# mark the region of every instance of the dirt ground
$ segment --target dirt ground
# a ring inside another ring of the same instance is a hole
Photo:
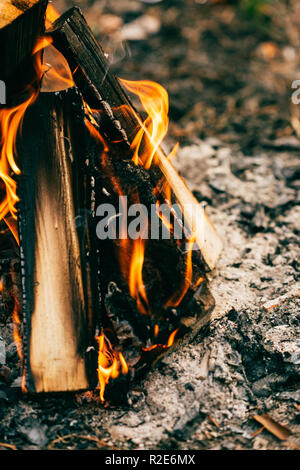
[[[7,306],[0,302],[0,359],[4,357],[0,380],[0,442],[22,449],[62,448],[67,449],[103,448],[126,449],[300,449],[300,402],[299,379],[300,352],[299,319],[300,291],[299,269],[300,197],[300,106],[292,103],[292,82],[300,78],[300,4],[295,0],[266,2],[261,1],[143,0],[77,1],[110,59],[112,69],[118,76],[134,80],[147,79],[159,82],[168,90],[170,98],[170,129],[167,147],[179,140],[181,146],[175,163],[198,199],[206,204],[207,211],[224,242],[224,248],[216,269],[210,275],[210,286],[216,301],[212,322],[201,330],[188,345],[175,347],[129,394],[127,406],[103,407],[88,396],[32,397],[20,394],[16,350],[12,340],[12,325]],[[287,439],[281,441],[253,418],[258,414],[266,414],[291,431]],[[69,1],[59,0],[53,4],[62,12],[73,4]],[[4,256],[0,267],[5,268]]]

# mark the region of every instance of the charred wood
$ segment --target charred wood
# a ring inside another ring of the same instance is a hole
[[[10,102],[17,95],[22,94],[28,85],[34,83],[36,79],[36,73],[34,63],[33,54],[34,48],[38,38],[44,33],[45,23],[45,13],[48,0],[5,0],[1,8],[0,21],[0,79],[4,84],[3,86],[6,92],[6,102],[0,102],[3,105]]]
[[[130,147],[141,125],[141,120],[131,103],[120,83],[111,71],[109,65],[101,48],[95,39],[79,8],[73,8],[57,20],[49,32],[53,38],[55,47],[62,52],[69,64],[75,81],[90,108],[100,110],[95,117],[98,121],[101,133],[110,143],[110,148],[114,151],[115,159],[129,159],[133,156]],[[151,167],[148,173],[151,177],[153,188],[158,188],[159,182],[166,179],[172,190],[171,200],[181,206],[184,216],[188,223],[190,231],[194,233],[201,255],[198,259],[205,269],[213,269],[220,253],[222,244],[213,226],[199,204],[197,213],[192,209],[198,204],[190,191],[162,150],[158,149],[157,153],[158,167]],[[164,200],[163,193],[161,199]]]
[[[96,267],[91,256],[89,232],[89,183],[85,170],[85,148],[86,133],[81,96],[76,87],[59,93],[40,93],[38,99],[25,115],[23,130],[18,147],[22,172],[18,184],[19,203],[18,208],[23,295],[22,302],[24,325],[24,336],[26,387],[31,391],[38,392],[45,391],[49,392],[85,389],[94,381],[94,352],[87,352],[88,347],[94,345],[95,323],[97,308],[97,294],[94,283]]]

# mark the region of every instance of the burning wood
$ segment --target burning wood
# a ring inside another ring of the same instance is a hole
[[[44,33],[45,27],[44,18],[47,4],[47,0],[24,0],[19,2],[10,0],[2,0],[0,4],[0,41],[1,45],[0,52],[0,79],[4,82],[6,89],[6,101],[8,102],[14,97],[24,91],[25,88],[35,80],[36,73],[33,61],[33,52],[37,39]]]
[[[88,212],[82,214],[82,207],[87,208],[87,187],[83,172],[85,153],[84,139],[86,130],[84,125],[81,96],[75,88],[58,93],[40,93],[38,99],[26,115],[23,128],[24,136],[19,143],[18,152],[21,157],[21,175],[18,187],[20,201],[18,209],[21,257],[23,268],[23,314],[25,325],[27,382],[30,389],[36,391],[56,391],[85,389],[90,385],[88,365],[91,354],[86,352],[88,346],[94,345],[94,310],[91,273],[92,269],[88,254],[90,250],[87,234],[88,224]]]
[[[163,101],[159,95],[157,101],[157,88],[148,82],[143,83],[122,81],[126,88],[140,96],[143,104],[147,103],[145,107],[148,112],[148,118],[144,123],[134,109],[119,82],[112,73],[103,52],[94,38],[83,16],[78,8],[73,8],[56,21],[51,32],[56,48],[61,51],[68,61],[71,69],[74,70],[74,80],[90,107],[101,111],[101,132],[111,143],[124,144],[117,150],[119,155],[132,157],[136,164],[142,164],[150,172],[155,187],[161,179],[166,180],[169,189],[182,209],[186,220],[200,249],[204,261],[209,270],[214,268],[221,250],[222,244],[215,230],[203,210],[160,147],[161,141],[165,137],[168,122],[167,117],[168,106],[166,92],[162,91]],[[157,166],[153,172],[151,168],[152,160]],[[158,110],[151,104],[159,102]]]
[[[221,249],[221,242],[205,213],[171,163],[169,157],[160,149],[168,127],[168,96],[163,88],[151,82],[121,82],[129,91],[139,96],[148,115],[145,121],[138,115],[116,77],[111,73],[102,51],[94,38],[79,9],[75,8],[60,17],[32,49],[37,61],[45,47],[44,65],[35,63],[35,84],[44,73],[42,92],[34,86],[25,102],[15,108],[2,111],[1,120],[2,145],[0,175],[6,186],[6,197],[1,206],[0,218],[18,216],[23,283],[22,310],[25,328],[23,341],[27,389],[35,392],[85,389],[95,385],[97,369],[101,401],[105,401],[107,395],[119,397],[125,393],[131,380],[171,347],[176,339],[195,332],[208,316],[215,303],[207,287],[206,270],[214,268]],[[25,114],[23,130],[17,146],[21,169],[15,161],[15,139]],[[17,194],[15,179],[10,176],[10,169],[19,176]],[[113,212],[97,223],[97,217],[103,217],[108,206]],[[98,347],[98,369],[95,362],[94,347]]]

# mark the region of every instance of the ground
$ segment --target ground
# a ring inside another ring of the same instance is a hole
[[[10,370],[11,378],[0,381],[0,442],[22,449],[60,448],[173,449],[299,449],[300,423],[299,365],[300,361],[299,310],[300,298],[299,261],[300,205],[300,106],[292,103],[292,82],[300,78],[299,60],[300,56],[299,39],[300,5],[296,0],[252,3],[258,6],[251,9],[247,0],[233,2],[189,0],[152,1],[132,0],[92,2],[81,1],[80,5],[97,37],[110,55],[111,67],[118,76],[130,79],[152,79],[164,85],[170,94],[170,132],[166,143],[169,147],[179,139],[181,146],[175,164],[199,199],[205,202],[207,211],[223,240],[224,248],[216,269],[210,273],[210,286],[216,302],[211,323],[198,332],[190,343],[175,347],[129,394],[128,406],[104,407],[85,396],[31,397],[21,394],[18,387],[10,387],[20,372]],[[2,315],[0,346],[6,348],[6,368],[11,369],[16,360],[16,351],[11,338],[11,319]],[[292,432],[287,440],[280,440],[253,419],[256,414],[266,414]],[[70,1],[59,0],[53,4],[62,12],[71,5]],[[72,435],[55,442],[58,437]]]

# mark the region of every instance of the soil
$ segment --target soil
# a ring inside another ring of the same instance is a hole
[[[246,1],[171,0],[167,1],[125,0],[119,1],[78,2],[102,45],[109,54],[112,69],[117,75],[129,79],[151,79],[164,85],[170,94],[170,129],[166,147],[180,140],[181,147],[174,162],[199,200],[205,203],[207,211],[224,242],[223,252],[215,270],[209,274],[210,284],[216,303],[211,322],[200,330],[189,344],[176,346],[128,395],[128,405],[102,406],[91,393],[33,397],[21,394],[17,352],[12,339],[11,304],[0,293],[0,442],[21,449],[59,448],[64,449],[108,448],[117,449],[300,449],[300,414],[299,368],[300,362],[299,309],[300,304],[299,255],[300,213],[300,107],[291,102],[292,82],[299,78],[300,49],[299,42],[300,6],[298,0],[255,2],[261,9],[250,10]],[[266,414],[291,431],[287,440],[280,440],[253,418],[258,414]],[[10,246],[0,251],[1,276],[15,255]],[[53,3],[62,12],[72,4],[68,1],[60,0]]]

